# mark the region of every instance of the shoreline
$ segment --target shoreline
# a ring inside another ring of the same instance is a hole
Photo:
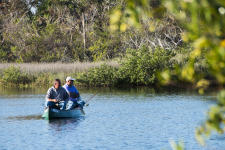
[[[128,88],[120,87],[89,87],[79,86],[75,85],[81,94],[84,93],[88,92],[90,94],[94,94],[98,93],[99,94],[107,92],[115,93],[120,92],[117,94],[124,93],[128,93],[126,94],[133,93],[137,93],[156,94],[156,93],[160,94],[169,93],[174,94],[181,93],[185,94],[186,93],[190,93],[198,95],[208,95],[215,96],[215,100],[216,100],[216,96],[219,89],[218,89],[214,87],[209,87],[208,90],[207,88],[203,94],[200,94],[196,89],[186,88],[177,88],[173,87],[169,88],[165,87],[158,88],[152,87],[143,86],[135,87],[126,87]],[[4,87],[0,86],[0,95],[4,96],[5,95],[16,93],[20,92],[26,95],[26,93],[42,94],[46,94],[47,90],[52,86],[38,87],[33,87],[35,86],[29,87]]]
[[[132,72],[129,67],[125,69],[123,65],[119,65],[119,63],[115,61],[108,61],[106,62],[80,62],[69,64],[49,63],[44,65],[43,63],[37,64],[39,63],[16,64],[16,66],[10,63],[4,64],[0,64],[0,87],[17,87],[21,88],[42,87],[51,87],[52,83],[56,78],[60,79],[63,84],[67,76],[70,76],[76,79],[74,84],[78,87],[82,87],[86,88],[93,87],[125,88],[125,89],[134,88],[145,87],[157,89],[171,89],[195,90],[211,88],[220,89],[224,87],[215,82],[213,78],[208,80],[210,84],[206,86],[197,88],[195,82],[187,82],[180,80],[172,80],[166,84],[162,84],[157,76],[159,72],[152,73],[152,76],[156,76],[149,82],[136,82],[132,81],[133,74],[126,74],[126,72]],[[145,77],[149,77],[147,73],[145,73]],[[80,66],[80,70],[73,69],[75,68],[79,68]],[[87,65],[83,69],[82,65],[83,66]],[[126,75],[124,77],[124,70],[125,72]],[[47,69],[49,71],[43,71]],[[121,71],[120,69],[124,69]]]

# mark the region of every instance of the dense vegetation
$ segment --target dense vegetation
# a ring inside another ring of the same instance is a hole
[[[129,23],[136,27],[129,26],[121,20],[126,20],[126,18],[122,19],[122,14],[116,9],[125,9],[127,6],[127,0],[81,0],[35,0],[31,1],[23,0],[13,0],[15,1],[2,0],[0,6],[0,37],[1,41],[0,48],[0,62],[7,62],[28,63],[33,62],[61,62],[66,63],[80,61],[97,61],[114,60],[121,65],[115,67],[104,65],[100,67],[96,67],[82,73],[71,74],[77,78],[78,84],[88,86],[122,86],[126,85],[139,86],[157,86],[163,78],[159,78],[159,72],[185,65],[188,61],[187,55],[191,52],[192,48],[187,44],[183,43],[181,36],[183,32],[182,25],[178,23],[173,15],[168,13],[163,15],[157,16],[143,17],[130,19]],[[61,69],[57,73],[47,72],[49,73],[28,74],[21,69],[22,76],[31,76],[27,82],[20,80],[21,84],[34,83],[38,82],[40,86],[49,84],[53,78],[59,76],[63,78],[67,75]],[[201,72],[207,72],[208,63],[203,58],[199,58],[195,68],[201,75]],[[5,85],[10,82],[14,83],[18,83],[17,78],[14,82],[7,78],[6,71],[2,70],[1,83]],[[157,8],[160,4],[160,0],[152,0],[149,6],[153,9]],[[169,84],[175,85],[177,81],[181,82],[181,79],[174,76],[174,81]],[[42,82],[39,77],[43,78]],[[119,14],[121,18],[117,18]],[[18,71],[18,68],[13,69]]]
[[[60,67],[58,71],[53,69],[50,71],[50,65],[47,69],[49,70],[47,73],[45,68],[39,70],[37,69],[32,71],[21,68],[13,66],[3,69],[0,73],[0,81],[1,85],[6,86],[50,86],[55,78],[60,78],[63,82],[67,76],[72,76],[76,78],[76,86],[89,86],[91,87],[96,86],[100,87],[101,86],[119,87],[124,86],[152,86],[156,87],[160,85],[164,84],[161,79],[161,72],[166,70],[170,70],[183,65],[187,63],[188,60],[186,55],[191,49],[186,48],[186,50],[181,49],[171,50],[167,50],[160,48],[154,49],[144,46],[140,47],[142,48],[136,49],[127,49],[125,56],[121,60],[117,60],[117,63],[99,63],[97,66],[89,64],[84,64],[90,66],[89,68],[81,70],[72,70]],[[205,63],[203,58],[199,58],[196,62],[195,70],[201,77],[207,68],[207,63]],[[184,87],[188,85],[192,85],[192,83],[188,81],[184,81],[175,75],[174,74],[173,79],[169,86]],[[36,64],[30,64],[34,66]],[[71,66],[73,64],[67,64]]]
[[[120,65],[115,67],[107,65],[93,68],[87,71],[74,74],[69,74],[77,77],[77,84],[88,86],[113,86],[130,85],[137,86],[141,85],[148,86],[157,86],[161,84],[170,85],[177,85],[181,83],[191,84],[199,88],[199,92],[203,93],[205,88],[216,81],[222,88],[225,83],[225,0],[169,0],[165,1],[157,0],[15,0],[11,1],[7,0],[1,0],[0,5],[0,62],[68,62],[83,61],[116,60]],[[0,80],[2,84],[10,83],[14,83],[18,85],[36,84],[41,85],[48,85],[55,76],[59,76],[63,79],[67,74],[43,73],[31,75],[21,71],[20,69],[12,67],[1,71],[1,76]],[[197,138],[202,144],[205,137],[215,130],[219,133],[224,133],[224,123],[225,91],[223,89],[218,95],[218,105],[212,108],[209,112],[208,120],[196,131]]]
[[[126,0],[84,0],[80,1],[76,0],[35,0],[31,1],[23,0],[16,0],[12,1],[4,0],[0,2],[0,38],[1,42],[0,47],[0,62],[15,62],[19,63],[42,62],[61,62],[66,63],[80,61],[104,61],[113,59],[119,63],[120,67],[114,67],[105,65],[91,69],[82,73],[72,75],[77,77],[78,84],[88,86],[115,86],[130,85],[134,86],[145,85],[155,85],[159,82],[157,78],[159,72],[165,68],[169,69],[173,68],[176,64],[185,64],[186,59],[179,61],[179,56],[184,57],[186,53],[190,52],[190,49],[181,51],[183,46],[181,37],[182,29],[178,24],[172,15],[165,15],[159,20],[152,17],[140,20],[144,28],[130,28],[122,31],[118,30],[112,30],[112,19],[111,15],[116,8],[126,8]],[[46,73],[30,74],[22,71],[22,68],[12,68],[0,71],[2,75],[0,80],[3,85],[9,85],[6,83],[23,84],[30,84],[39,83],[40,86],[49,84],[53,78],[59,76],[63,78],[67,75],[62,71],[55,73],[50,72]],[[158,4],[156,0],[151,6],[155,8]],[[13,74],[22,74],[16,76]]]
[[[112,32],[109,27],[110,21],[110,13],[116,8],[121,7],[125,7],[125,0],[42,0],[15,0],[11,1],[7,0],[2,0],[0,3],[0,62],[63,62],[86,61],[94,61],[105,60],[123,56],[126,52],[126,48],[138,49],[144,45],[148,47],[155,48],[172,49],[183,44],[180,35],[182,30],[177,24],[175,20],[172,16],[165,16],[160,20],[154,20],[154,18],[150,18],[142,20],[142,24],[146,27],[137,29],[131,28],[124,32],[114,31]],[[149,31],[150,24],[155,24],[155,31]]]

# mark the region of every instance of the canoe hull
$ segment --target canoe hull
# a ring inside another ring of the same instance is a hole
[[[84,114],[83,115],[83,110],[79,109],[81,108],[76,108],[72,110],[64,110],[52,109],[49,108],[45,109],[45,110],[42,116],[42,117],[46,119],[66,118],[75,118],[83,116]]]

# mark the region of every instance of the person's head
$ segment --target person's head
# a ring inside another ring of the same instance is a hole
[[[61,83],[60,79],[55,79],[54,82],[54,88],[58,89],[61,85]]]
[[[71,77],[67,77],[66,79],[66,83],[68,86],[72,86],[75,79]]]

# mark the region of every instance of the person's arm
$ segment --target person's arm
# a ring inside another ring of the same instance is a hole
[[[81,99],[80,96],[80,94],[76,87],[74,85],[76,96],[76,97],[78,100]]]
[[[74,85],[77,96],[77,101],[81,101],[83,106],[85,103],[81,98],[80,94],[76,87]]]
[[[47,91],[46,100],[48,101],[57,102],[58,100],[52,98],[52,89],[51,88]]]

